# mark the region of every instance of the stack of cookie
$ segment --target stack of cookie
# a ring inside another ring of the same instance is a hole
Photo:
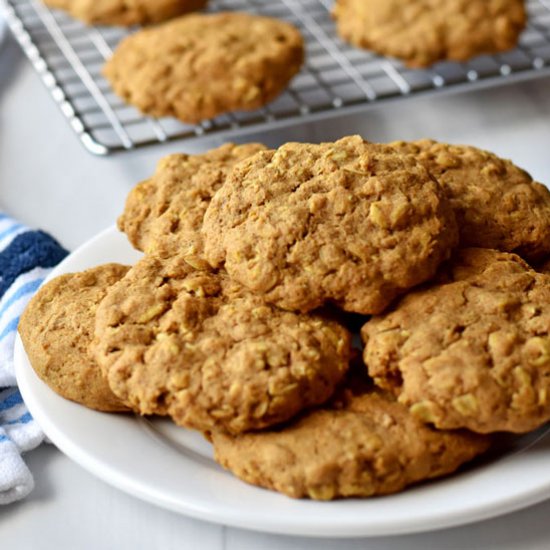
[[[550,258],[550,192],[510,162],[471,147],[446,145],[426,140],[414,143],[371,144],[354,135],[329,144],[288,143],[273,151],[258,144],[226,145],[198,156],[173,155],[160,161],[156,173],[131,191],[118,226],[145,256],[131,268],[110,264],[55,279],[40,289],[21,319],[20,332],[31,363],[39,375],[61,395],[102,411],[129,410],[139,414],[168,416],[180,426],[201,431],[213,442],[216,460],[243,480],[293,496],[324,500],[396,492],[413,483],[448,474],[489,448],[491,432],[527,433],[550,420],[550,276],[531,268]],[[352,341],[359,325],[363,346]]]

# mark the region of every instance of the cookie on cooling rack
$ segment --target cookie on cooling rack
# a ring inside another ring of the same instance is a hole
[[[195,123],[226,112],[257,109],[275,98],[286,86],[302,65],[304,54],[303,40],[297,28],[283,20],[236,12],[224,12],[213,14],[195,14],[179,18],[156,27],[142,30],[123,40],[105,66],[104,74],[117,94],[143,112],[155,116],[174,116],[185,122]]]
[[[230,280],[225,273],[196,270],[177,256],[163,260],[147,255],[118,283],[111,288],[97,310],[94,349],[95,355],[114,393],[142,414],[169,414],[177,424],[202,431],[221,429],[234,433],[263,428],[288,419],[304,408],[325,402],[329,398],[347,370],[350,356],[350,334],[337,323],[317,315],[306,316],[283,311],[267,304]]]
[[[327,500],[345,497],[367,497],[397,492],[414,483],[452,473],[461,465],[487,450],[489,438],[464,431],[441,431],[433,429],[416,419],[407,409],[388,394],[373,389],[355,393],[349,389],[344,391],[329,405],[303,415],[299,419],[277,429],[234,436],[218,432],[209,434],[214,447],[215,458],[221,465],[246,482],[278,491],[295,498],[307,497],[318,500]]]
[[[451,145],[426,139],[414,142],[396,142],[389,144],[400,152],[414,155],[437,179],[447,193],[457,218],[461,246],[482,247],[517,253],[529,261],[538,261],[550,254],[550,191],[544,186],[534,181],[528,173],[514,165],[511,161],[502,159],[496,155],[471,146]]]
[[[368,314],[379,313],[399,294],[431,277],[456,243],[457,233],[454,215],[441,189],[428,172],[409,155],[401,155],[389,146],[366,143],[360,136],[351,136],[332,143],[314,144],[288,143],[276,150],[260,152],[238,164],[212,199],[204,218],[205,258],[214,268],[224,265],[230,276],[270,302],[289,310],[309,311],[326,303],[333,303],[347,311]]]
[[[516,46],[518,38],[526,23],[525,0],[383,0],[337,0],[333,12],[339,34],[347,41],[359,47],[370,49],[378,53],[399,58],[412,67],[425,67],[441,60],[464,61],[481,54],[490,54],[508,50]]]
[[[89,347],[92,341],[95,321],[94,315],[98,304],[106,294],[108,288],[123,277],[129,268],[118,264],[106,264],[83,272],[63,275],[54,279],[41,287],[32,299],[21,317],[18,329],[31,365],[40,378],[61,396],[96,410],[113,412],[129,410],[111,391],[97,364],[89,352]]]
[[[43,0],[47,6],[64,10],[77,19],[89,24],[106,25],[116,25],[127,26],[153,24],[201,9],[206,6],[208,0]]]
[[[466,428],[479,433],[502,431],[521,433],[532,430],[550,420],[550,277],[533,271],[519,256],[492,250],[471,248],[460,250],[440,273],[440,280],[408,294],[387,314],[372,318],[361,330],[365,344],[364,359],[370,374],[378,385],[394,392],[416,417],[441,429]]]
[[[163,257],[178,254],[182,254],[188,262],[198,267],[204,264],[202,238],[200,231],[206,209],[213,195],[224,182],[230,169],[238,162],[265,148],[262,144],[237,145],[229,143],[200,155],[175,154],[165,157],[158,163],[156,171],[153,176],[134,187],[128,196],[123,214],[118,218],[118,226],[128,237],[134,247],[145,252],[152,252]]]

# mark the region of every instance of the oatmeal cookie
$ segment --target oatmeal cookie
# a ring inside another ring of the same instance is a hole
[[[108,288],[123,277],[129,268],[118,264],[106,264],[78,273],[66,274],[52,280],[40,288],[30,301],[21,318],[18,329],[31,365],[39,377],[59,395],[96,410],[113,412],[129,410],[111,391],[97,364],[89,352],[89,348],[93,337],[95,310],[105,295]]]
[[[289,310],[309,311],[328,301],[348,311],[367,314],[380,312],[399,294],[431,277],[456,243],[457,233],[454,215],[439,185],[413,157],[399,154],[391,147],[364,142],[359,136],[351,136],[333,143],[315,144],[287,143],[275,151],[260,152],[238,164],[213,198],[204,216],[205,258],[213,267],[224,265],[230,276],[270,302]]]
[[[329,405],[303,415],[297,420],[278,429],[235,436],[217,432],[209,434],[214,446],[215,458],[221,465],[246,482],[278,491],[295,498],[308,497],[319,501],[345,497],[366,497],[397,492],[414,483],[448,474],[487,449],[489,445],[489,438],[464,431],[438,431],[417,420],[407,409],[388,394],[373,390],[357,394],[346,391]]]
[[[438,281],[408,294],[387,314],[373,318],[363,326],[362,333],[365,344],[364,357],[369,373],[378,385],[394,392],[401,403],[407,405],[413,415],[442,429],[466,428],[481,433],[504,431],[520,433],[532,430],[550,420],[550,277],[534,271],[517,255],[484,249],[465,249],[458,252],[450,263],[441,270]]]
[[[50,7],[64,10],[75,18],[92,25],[118,25],[125,26],[153,24],[200,9],[206,6],[208,0],[70,0],[44,0],[45,4]]]
[[[112,287],[97,311],[94,352],[114,393],[142,414],[169,414],[177,424],[199,430],[223,429],[234,433],[261,428],[286,420],[304,408],[324,402],[329,398],[347,370],[350,354],[350,335],[338,324],[315,315],[305,316],[278,310],[235,284],[224,274],[195,269],[177,256],[162,260],[146,255],[119,283]]]
[[[496,155],[470,146],[445,144],[426,139],[413,142],[396,142],[389,144],[403,154],[412,154],[433,174],[447,193],[458,222],[461,246],[489,248],[516,253],[530,261],[536,261],[550,254],[550,191],[543,185],[534,181],[528,173],[514,165],[511,161],[502,159]]]
[[[514,48],[526,23],[525,0],[337,0],[333,12],[337,25],[337,30],[343,39],[359,47],[370,49],[378,53],[399,58],[411,67],[425,67],[441,60],[465,61],[477,55],[496,53]]]
[[[203,14],[185,16],[152,28],[139,31],[121,42],[104,68],[104,74],[117,94],[144,113],[158,117],[174,116],[185,122],[194,123],[231,111],[258,109],[276,97],[299,70],[303,61],[303,40],[297,28],[282,20],[235,12]]]
[[[118,226],[128,237],[131,243],[136,249],[162,256],[183,254],[188,262],[198,266],[204,264],[202,258],[203,252],[202,239],[200,231],[206,209],[213,195],[224,182],[230,169],[238,162],[265,148],[262,144],[237,145],[229,143],[200,155],[175,154],[163,158],[159,163],[153,176],[137,185],[128,196],[123,214],[118,218]]]

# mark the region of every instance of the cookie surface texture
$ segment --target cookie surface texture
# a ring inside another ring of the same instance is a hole
[[[451,145],[425,139],[414,142],[396,142],[389,144],[402,153],[413,154],[436,178],[447,193],[458,222],[461,246],[490,248],[516,253],[530,261],[536,261],[550,254],[550,191],[543,185],[534,181],[528,173],[494,154],[471,146]]]
[[[214,446],[215,458],[221,465],[246,482],[278,491],[295,498],[308,497],[319,501],[345,497],[366,497],[397,492],[411,484],[448,474],[487,449],[488,439],[466,432],[438,431],[424,425],[412,416],[406,408],[382,392],[372,391],[361,395],[351,395],[330,405],[304,415],[298,420],[286,425],[281,429],[233,436],[221,433],[210,434]]]
[[[132,189],[128,196],[123,214],[118,218],[118,226],[128,237],[132,245],[139,250],[162,256],[181,254],[191,263],[200,264],[203,253],[202,238],[200,231],[206,209],[213,195],[224,182],[230,169],[238,162],[265,148],[259,144],[248,144],[242,145],[226,144],[218,148],[199,155],[174,154],[163,158],[158,164],[155,174]]]
[[[124,276],[129,268],[116,264],[106,264],[80,273],[67,274],[56,278],[41,287],[29,303],[22,316],[18,329],[31,365],[41,379],[57,393],[66,398],[96,410],[115,412],[129,410],[111,391],[89,349],[93,338],[96,308],[105,295],[108,288]]]
[[[333,13],[340,36],[356,46],[373,50],[378,53],[399,58],[412,67],[425,67],[442,60],[465,61],[477,55],[494,53],[508,50],[516,46],[518,38],[526,23],[525,0],[383,0],[337,0]]]
[[[194,123],[226,112],[257,109],[276,97],[300,69],[303,59],[303,40],[297,28],[281,20],[237,12],[223,13],[213,14],[196,14],[185,16],[152,28],[139,31],[121,42],[104,68],[104,74],[117,94],[143,112],[155,116],[174,116],[185,122]]]
[[[77,19],[89,24],[130,26],[156,23],[194,11],[199,10],[206,6],[208,0],[44,0],[45,4],[50,7],[64,10]]]
[[[532,430],[550,420],[550,277],[536,272],[516,255],[483,249],[466,249],[459,251],[447,267],[441,271],[444,281],[431,284],[406,296],[387,314],[372,318],[361,330],[365,345],[364,358],[370,374],[379,385],[397,394],[399,401],[408,406],[414,415],[442,429],[466,428],[481,433],[504,431],[520,433]]]
[[[315,144],[287,143],[276,151],[261,152],[239,164],[213,198],[204,216],[205,257],[212,266],[224,265],[230,276],[270,302],[289,310],[308,311],[331,301],[347,311],[369,314],[382,311],[396,295],[430,277],[456,242],[457,232],[453,213],[438,184],[412,157],[398,154],[388,146],[366,143],[357,135],[333,143]]]
[[[222,429],[235,433],[260,428],[286,420],[304,408],[326,401],[347,370],[350,353],[350,335],[340,325],[317,316],[305,316],[277,310],[230,281],[226,274],[195,270],[178,258],[160,260],[146,256],[109,292],[96,314],[96,333],[95,354],[115,394],[143,414],[169,414],[177,424],[199,430]]]

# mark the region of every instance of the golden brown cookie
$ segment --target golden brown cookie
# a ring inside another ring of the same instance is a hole
[[[42,286],[29,303],[21,317],[18,329],[31,365],[40,378],[57,393],[62,396],[93,409],[112,412],[129,410],[111,391],[97,364],[89,352],[89,347],[92,342],[96,308],[105,295],[108,288],[123,277],[129,268],[118,264],[105,264],[82,272],[62,275]]]
[[[451,145],[425,139],[414,142],[396,142],[389,144],[400,152],[414,155],[437,179],[447,193],[456,216],[459,229],[461,246],[482,247],[517,253],[531,262],[550,255],[550,191],[544,186],[534,181],[528,173],[514,165],[511,161],[502,159],[491,153],[471,146]]]
[[[114,393],[142,414],[170,414],[177,424],[199,430],[224,429],[235,433],[265,427],[288,419],[304,408],[327,401],[347,369],[350,355],[350,337],[348,332],[336,323],[315,315],[305,316],[277,310],[230,281],[226,274],[196,270],[179,258],[159,259],[145,256],[119,283],[112,287],[97,311],[94,351]]]
[[[521,433],[532,430],[550,420],[550,277],[536,272],[516,255],[485,249],[464,249],[440,272],[440,280],[407,295],[387,314],[372,318],[361,330],[365,345],[364,357],[369,373],[379,385],[396,393],[400,402],[408,406],[415,416],[442,429],[466,428],[481,433],[504,431]]]
[[[474,56],[505,51],[517,46],[518,38],[526,23],[525,0],[337,0],[333,12],[337,25],[337,31],[345,40],[357,46],[373,50],[378,53],[399,58],[412,67],[425,67],[442,60],[465,61]]]
[[[106,25],[120,25],[124,26],[141,25],[156,23],[197,10],[201,9],[207,4],[207,0],[43,0],[47,6],[67,11],[73,17],[89,24]]]
[[[306,312],[330,301],[348,311],[368,314],[381,312],[397,295],[432,276],[440,262],[446,258],[458,239],[454,216],[440,186],[413,157],[398,154],[392,147],[367,143],[357,135],[333,143],[313,144],[287,143],[276,151],[261,152],[238,164],[213,198],[204,216],[205,258],[213,267],[224,265],[230,276],[270,302],[286,309]]]
[[[229,143],[200,155],[175,154],[163,158],[158,164],[155,174],[135,187],[128,196],[123,214],[118,218],[118,226],[128,237],[133,246],[139,250],[162,256],[183,254],[187,261],[197,266],[204,265],[202,238],[200,231],[206,209],[213,195],[224,182],[230,169],[238,162],[265,148],[262,144],[237,145]]]
[[[300,69],[303,59],[303,41],[298,29],[282,20],[235,12],[191,15],[173,20],[153,28],[142,30],[123,40],[104,68],[104,74],[117,94],[143,112],[157,117],[174,116],[185,122],[194,123],[226,112],[257,109],[276,97]]]
[[[295,498],[308,497],[319,501],[345,497],[365,497],[397,492],[414,483],[448,474],[487,449],[489,445],[489,438],[462,431],[438,431],[417,420],[405,407],[383,392],[373,390],[354,395],[349,391],[326,407],[304,414],[301,418],[278,429],[233,436],[222,433],[210,433],[216,460],[224,467],[246,482],[278,491]]]

